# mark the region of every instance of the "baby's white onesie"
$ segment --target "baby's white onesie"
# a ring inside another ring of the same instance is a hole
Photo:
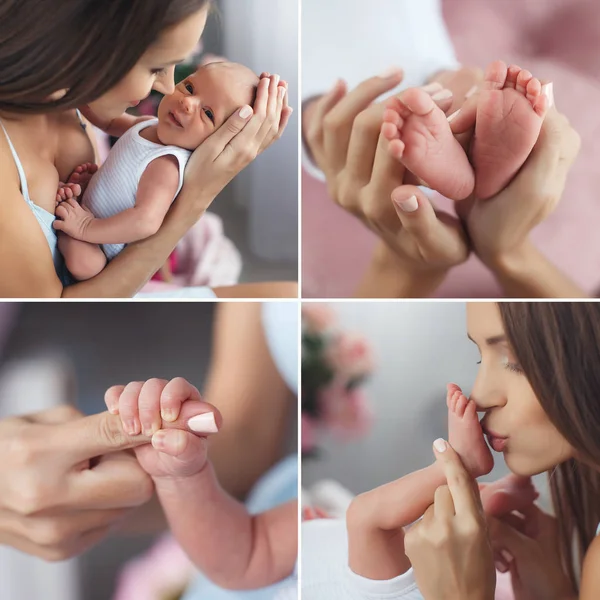
[[[177,158],[179,165],[179,180],[178,187],[173,199],[177,196],[183,184],[184,169],[191,154],[188,150],[173,146],[166,146],[149,141],[139,135],[143,129],[157,123],[159,119],[152,119],[134,125],[120,138],[112,149],[103,165],[91,179],[83,197],[82,205],[87,208],[98,218],[108,218],[134,206],[139,182],[144,171],[153,160],[161,156],[172,155]],[[112,260],[124,248],[125,244],[103,244],[102,248],[108,260]]]
[[[303,522],[301,528],[302,555],[301,560],[301,586],[302,600],[423,600],[415,581],[412,568],[405,573],[391,580],[373,580],[362,577],[352,572],[348,566],[348,545],[345,521],[340,519],[318,519]]]

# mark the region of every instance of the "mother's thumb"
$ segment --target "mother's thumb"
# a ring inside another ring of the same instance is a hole
[[[86,460],[112,452],[131,448],[149,443],[149,438],[142,435],[130,435],[124,430],[120,416],[105,412],[75,420],[52,428],[52,435],[56,436],[56,445],[61,448],[65,454],[73,464],[80,461]]]

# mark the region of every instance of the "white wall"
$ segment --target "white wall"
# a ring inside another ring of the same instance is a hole
[[[298,85],[298,45],[299,9],[298,0],[222,0],[224,43],[224,54],[231,60],[245,64],[259,74],[264,71],[280,74],[289,84],[289,103],[295,109],[284,135],[248,168],[233,181],[236,198],[243,198],[250,212],[249,234],[251,249],[260,257],[275,260],[297,260],[298,220]]]

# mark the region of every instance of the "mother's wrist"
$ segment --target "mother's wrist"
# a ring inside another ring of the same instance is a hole
[[[507,277],[511,278],[520,277],[527,272],[535,257],[536,251],[530,240],[526,239],[521,244],[510,249],[500,252],[488,254],[479,254],[480,259],[495,275],[502,278]]]

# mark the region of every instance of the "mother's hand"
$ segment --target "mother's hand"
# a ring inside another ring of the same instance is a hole
[[[461,224],[449,215],[437,214],[426,196],[415,186],[403,186],[392,195],[392,191],[403,183],[405,170],[388,152],[388,141],[381,133],[385,105],[374,102],[380,95],[396,87],[403,78],[399,71],[389,76],[374,77],[365,81],[349,93],[340,82],[328,93],[306,108],[304,136],[313,158],[326,175],[329,194],[336,203],[357,217],[383,241],[386,247],[379,247],[383,257],[382,262],[392,256],[397,263],[395,270],[402,270],[415,278],[429,272],[443,272],[466,259],[469,251]]]
[[[0,444],[3,449],[3,460],[0,466],[0,543],[12,546],[24,552],[50,560],[62,560],[79,554],[96,544],[134,508],[146,503],[154,493],[151,479],[141,468],[134,456],[122,450],[150,442],[148,437],[138,436],[130,437],[122,431],[120,417],[105,412],[85,418],[71,406],[62,406],[31,415],[0,420]]]
[[[278,75],[262,75],[259,82],[254,107],[246,106],[237,111],[215,132],[194,151],[186,167],[184,185],[172,210],[183,210],[190,216],[193,222],[197,221],[213,200],[231,180],[262,152],[281,136],[293,111],[288,105],[287,84],[281,81]]]
[[[493,198],[485,200],[468,199],[456,205],[457,211],[465,222],[475,251],[484,263],[494,271],[521,260],[528,250],[530,234],[533,228],[546,219],[555,208],[563,193],[569,171],[579,152],[580,138],[565,116],[550,108],[535,147],[519,173],[510,185]]]
[[[518,513],[499,519],[488,517],[490,537],[495,551],[505,557],[506,566],[499,566],[499,571],[510,571],[515,600],[536,600],[540,598],[547,600],[568,600],[577,596],[564,570],[559,551],[558,523],[555,517],[547,514],[534,504],[520,509]]]
[[[406,553],[412,564],[419,589],[426,600],[453,600],[457,598],[464,600],[493,600],[495,592],[495,571],[491,545],[488,537],[486,521],[475,481],[464,467],[455,451],[443,440],[437,440],[434,444],[436,458],[442,466],[448,482],[436,490],[434,503],[425,513],[422,519],[407,532],[405,540]]]

